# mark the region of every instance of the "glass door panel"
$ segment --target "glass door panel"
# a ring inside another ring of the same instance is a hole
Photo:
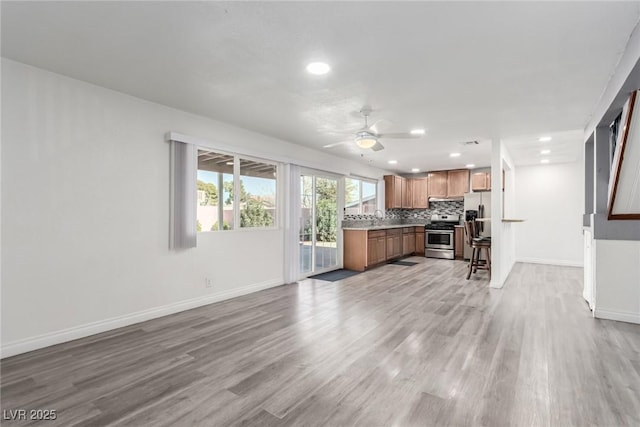
[[[302,277],[317,273],[337,269],[338,263],[338,179],[311,175],[300,175],[300,214],[299,237],[299,272]]]
[[[299,270],[301,274],[306,275],[312,271],[313,262],[313,208],[314,204],[313,181],[313,177],[300,175],[301,203],[301,209],[299,233]]]
[[[315,257],[314,261],[315,271],[320,271],[334,268],[338,266],[337,247],[337,199],[338,181],[335,179],[315,177],[315,222],[316,226],[315,235],[315,243],[314,247]]]

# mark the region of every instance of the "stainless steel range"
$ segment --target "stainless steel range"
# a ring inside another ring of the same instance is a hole
[[[433,214],[431,217],[431,223],[425,226],[425,256],[434,258],[455,259],[454,246],[454,226],[458,224],[460,220],[460,215],[443,215]]]

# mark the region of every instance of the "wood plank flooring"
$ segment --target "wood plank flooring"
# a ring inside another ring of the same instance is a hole
[[[57,419],[49,422],[3,421],[1,425],[122,426],[299,426],[342,425],[379,426],[477,425],[496,426],[640,426],[640,326],[593,319],[581,295],[582,269],[517,263],[503,290],[489,289],[486,271],[465,280],[467,263],[414,257],[415,266],[387,265],[335,283],[311,280],[272,289],[2,360],[2,410],[56,409]]]

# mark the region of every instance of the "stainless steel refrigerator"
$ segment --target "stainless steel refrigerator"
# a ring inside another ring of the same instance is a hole
[[[467,216],[467,211],[476,211],[478,215],[477,218],[491,218],[491,192],[476,192],[472,193],[464,193],[464,213],[463,220],[466,220]],[[488,222],[477,222],[479,232],[478,234],[483,237],[491,237],[491,224]],[[472,249],[467,243],[467,239],[465,234],[464,258],[467,259],[471,258]],[[482,255],[481,259],[484,259],[484,251]]]

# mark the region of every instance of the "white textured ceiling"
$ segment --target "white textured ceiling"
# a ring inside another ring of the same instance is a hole
[[[356,113],[365,103],[373,107],[372,119],[383,118],[393,121],[390,132],[405,131],[415,127],[427,128],[427,134],[419,140],[385,140],[386,149],[376,153],[346,145],[330,149],[335,153],[403,173],[415,166],[424,170],[459,167],[470,162],[482,167],[490,164],[490,139],[529,135],[560,135],[583,128],[621,54],[640,13],[640,3],[636,2],[191,2],[2,2],[2,56],[147,99],[315,148],[345,139],[338,131],[358,129],[362,122]],[[305,72],[305,65],[312,60],[327,61],[333,69],[327,76],[312,76]],[[458,143],[468,140],[481,140],[480,146],[466,147]],[[447,153],[461,151],[463,156],[452,160]],[[389,159],[399,160],[396,166],[387,165]],[[521,162],[520,154],[514,153],[516,164]]]

